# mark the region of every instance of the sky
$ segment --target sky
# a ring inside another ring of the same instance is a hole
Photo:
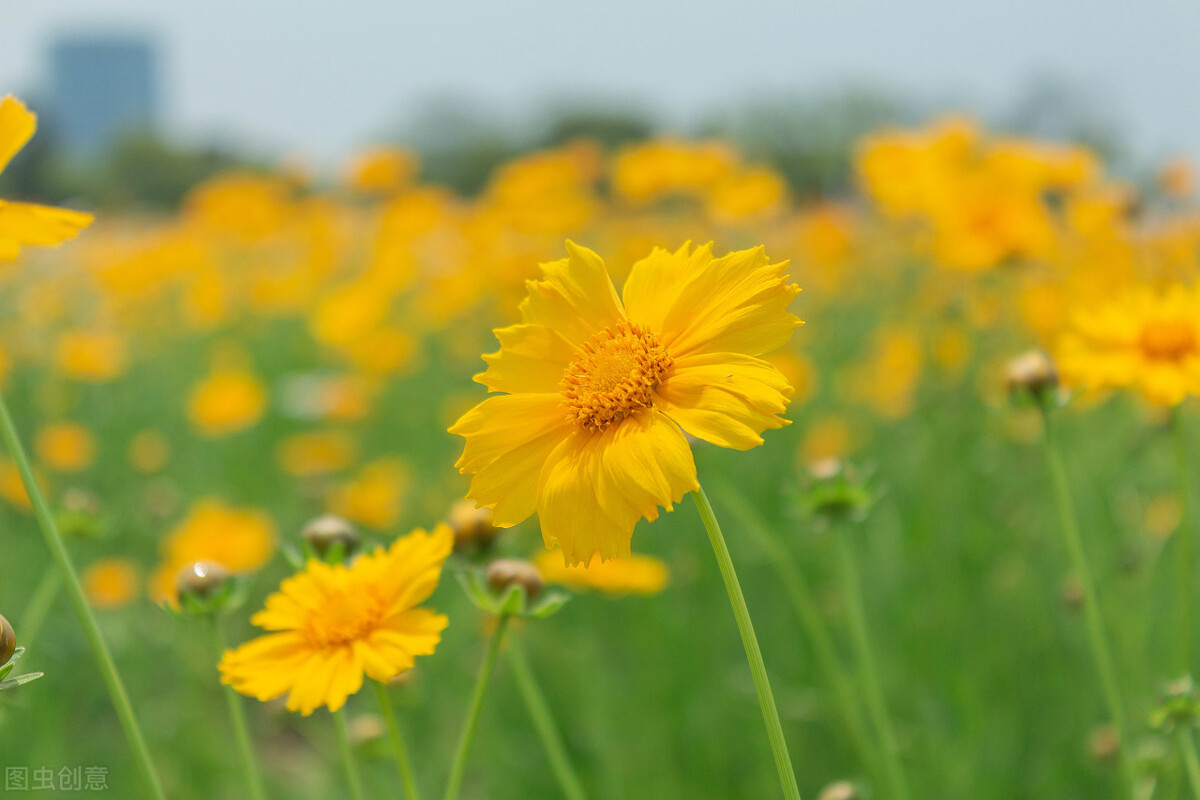
[[[956,98],[984,110],[1012,104],[1038,75],[1051,75],[1083,88],[1120,125],[1137,151],[1150,157],[1184,154],[1200,161],[1200,0],[1063,0],[892,0],[745,0],[741,2],[632,0],[574,3],[565,0],[443,1],[362,0],[0,0],[0,93],[34,91],[43,82],[47,44],[60,34],[91,31],[144,33],[159,42],[164,93],[163,116],[169,131],[329,162],[412,122],[426,100],[439,94],[471,98],[511,120],[531,112],[549,97],[593,97],[636,104],[679,126],[713,108],[727,108],[751,94],[824,91],[847,85],[870,86],[916,99]]]

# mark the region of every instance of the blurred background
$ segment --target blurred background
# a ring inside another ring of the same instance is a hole
[[[1200,153],[1200,108],[1180,77],[1200,70],[1194,35],[1200,28],[1200,8],[1189,2],[1013,2],[998,6],[927,0],[893,3],[766,2],[700,5],[619,0],[596,7],[541,2],[396,4],[350,0],[333,13],[308,13],[284,1],[165,4],[148,0],[8,2],[2,8],[0,85],[25,97],[43,116],[41,137],[7,180],[48,199],[76,195],[96,202],[157,204],[176,201],[197,177],[240,162],[290,162],[320,172],[343,162],[357,147],[401,141],[420,150],[429,178],[464,190],[481,187],[490,168],[516,153],[586,134],[611,143],[663,131],[724,136],[777,165],[801,193],[833,190],[845,183],[847,143],[864,130],[888,121],[920,119],[945,108],[976,113],[1005,130],[1086,141],[1131,170],[1148,160]]]
[[[376,2],[0,0],[0,97],[12,92],[39,114],[39,133],[0,175],[0,196],[93,210],[96,224],[61,249],[31,248],[0,268],[0,379],[50,494],[173,798],[242,797],[205,635],[159,609],[180,567],[199,557],[219,559],[251,581],[246,605],[223,621],[231,643],[254,636],[248,617],[293,569],[284,556],[308,519],[329,511],[351,520],[372,545],[448,517],[468,485],[453,467],[462,443],[445,429],[485,393],[472,379],[543,261],[561,258],[566,237],[596,248],[619,282],[654,247],[715,240],[717,253],[764,244],[804,289],[794,308],[808,323],[773,360],[796,389],[788,426],[744,454],[696,443],[700,476],[744,496],[765,527],[756,539],[731,503],[717,502],[760,636],[805,798],[849,780],[863,799],[888,799],[877,763],[856,748],[770,553],[784,553],[806,585],[851,683],[859,680],[834,535],[812,520],[803,501],[814,464],[843,458],[869,479],[875,504],[854,533],[865,607],[904,770],[916,798],[1080,800],[1117,796],[1116,745],[1090,664],[1078,579],[1069,567],[1045,485],[1037,412],[1008,408],[1003,365],[1027,347],[1052,348],[1076,305],[1109,299],[1130,285],[1195,282],[1200,263],[1195,164],[1200,158],[1200,4],[1190,0],[807,2]],[[778,789],[737,630],[697,514],[688,502],[634,533],[634,551],[654,558],[649,584],[632,573],[578,594],[557,617],[519,627],[590,798],[771,798]],[[1148,724],[1164,678],[1173,598],[1169,544],[1183,516],[1158,410],[1125,397],[1079,403],[1064,416],[1063,435],[1145,775],[1174,800],[1185,786],[1172,743]],[[136,797],[138,783],[107,696],[36,528],[11,460],[0,457],[0,608],[46,678],[0,697],[0,766],[104,767],[114,797]],[[440,648],[394,690],[427,796],[441,787],[483,647],[485,623],[448,574],[429,604],[452,619]],[[559,792],[512,680],[501,668],[484,712],[463,798],[524,799]],[[327,713],[301,719],[274,703],[246,703],[273,797],[343,797]],[[395,788],[374,698],[353,697],[348,711],[373,797]],[[535,519],[501,535],[488,553],[534,557],[543,550]]]

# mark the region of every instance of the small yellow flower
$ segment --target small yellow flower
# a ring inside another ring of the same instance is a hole
[[[416,174],[419,164],[417,157],[408,149],[393,147],[379,147],[362,152],[352,162],[348,171],[347,182],[353,190],[366,194],[395,192],[409,185]]]
[[[416,656],[432,655],[448,622],[447,617],[417,606],[429,597],[438,585],[444,561],[452,550],[453,535],[447,526],[438,526],[431,534],[419,529],[397,540],[388,550],[379,549],[354,561],[352,566],[328,565],[312,559],[301,573],[284,581],[278,592],[268,597],[264,609],[252,617],[252,624],[271,632],[225,653],[220,665],[222,680],[243,694],[265,701],[287,695],[287,709],[307,715],[322,706],[336,712],[362,685],[365,676],[385,682],[413,667]]]
[[[1081,310],[1073,316],[1071,327],[1061,336],[1056,356],[1064,383],[1091,390],[1136,389],[1154,405],[1175,406],[1189,396],[1200,394],[1200,288],[1174,284],[1158,290],[1142,286],[1105,305]]]
[[[401,512],[403,500],[409,486],[411,470],[403,460],[396,458],[381,458],[365,465],[353,478],[334,489],[329,500],[329,507],[334,514],[375,529],[385,529],[395,524]]]
[[[536,557],[536,565],[547,583],[563,585],[577,590],[594,589],[615,594],[631,594],[651,595],[661,592],[669,581],[669,571],[667,565],[659,559],[637,554],[605,561],[596,556],[586,565],[581,564],[566,566],[559,554],[552,551],[543,551]]]
[[[86,568],[81,576],[84,591],[93,607],[100,609],[120,608],[130,602],[137,594],[139,583],[139,574],[137,568],[129,560],[121,558],[112,558],[100,561]]]
[[[203,434],[209,436],[221,436],[242,430],[255,424],[261,417],[265,409],[267,400],[267,389],[252,372],[237,366],[218,366],[201,382],[194,387],[188,400],[188,415],[195,427]]]
[[[76,423],[62,422],[43,427],[38,433],[35,442],[36,451],[39,459],[44,465],[57,472],[72,473],[87,469],[92,463],[95,453],[95,438],[87,428]]]
[[[38,205],[0,200],[0,262],[15,259],[23,246],[37,246],[58,245],[73,238],[93,221],[92,215],[81,212]],[[20,149],[30,140],[36,129],[36,116],[11,95],[0,99],[0,173]]]
[[[99,383],[112,381],[123,373],[128,363],[128,355],[125,340],[117,334],[100,330],[75,329],[64,332],[59,338],[57,344],[57,363],[67,376],[80,381]]]
[[[217,499],[208,498],[195,502],[186,517],[171,530],[161,545],[162,561],[152,577],[150,591],[157,601],[173,599],[175,578],[181,568],[190,563],[204,560],[217,562],[234,573],[253,571],[264,565],[274,553],[276,545],[275,526],[267,515],[257,510],[234,508]]]
[[[568,563],[588,563],[596,552],[604,558],[628,555],[633,528],[640,517],[652,520],[698,486],[695,465],[684,432],[726,448],[749,449],[762,443],[762,432],[789,424],[781,417],[793,391],[777,368],[759,357],[785,344],[800,321],[786,310],[800,289],[787,281],[786,263],[771,263],[761,247],[713,258],[710,245],[691,251],[689,244],[672,253],[660,249],[632,267],[621,297],[615,290],[603,262],[594,252],[567,242],[568,259],[542,265],[543,280],[528,282],[529,295],[521,306],[522,323],[497,330],[501,351],[484,357],[489,367],[475,379],[499,394],[480,402],[449,430],[467,439],[458,469],[474,475],[468,497],[493,510],[497,526],[508,527],[537,512],[546,546],[560,545]]]
[[[294,434],[283,439],[276,448],[277,461],[288,474],[298,477],[324,475],[346,469],[354,460],[358,451],[355,442],[344,433],[324,431]]]

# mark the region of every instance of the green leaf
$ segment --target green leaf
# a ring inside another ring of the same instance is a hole
[[[39,679],[45,675],[41,672],[31,673],[19,676],[15,678],[0,682],[0,691],[12,689]]]

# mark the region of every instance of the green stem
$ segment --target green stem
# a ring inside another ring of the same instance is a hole
[[[1178,654],[1177,672],[1182,675],[1191,674],[1194,642],[1194,612],[1196,588],[1196,526],[1194,520],[1186,437],[1182,419],[1178,407],[1172,410],[1170,426],[1172,430],[1181,515],[1177,536],[1179,543],[1177,548],[1178,570],[1178,595],[1177,602],[1179,607]]]
[[[517,638],[510,638],[507,651],[509,665],[532,720],[542,742],[545,752],[565,797],[569,800],[585,800],[586,796],[579,777],[572,765],[546,700],[537,683],[536,677],[529,664],[522,645]]]
[[[419,794],[414,778],[406,745],[397,721],[389,694],[385,685],[378,681],[372,681],[377,697],[387,724],[400,779],[405,791],[408,800],[418,800]]]
[[[832,532],[838,547],[844,592],[865,700],[877,734],[882,744],[882,759],[892,795],[896,800],[906,800],[910,795],[900,762],[897,741],[878,671],[876,658],[868,631],[863,601],[862,582],[849,530],[840,526]]]
[[[714,497],[733,514],[740,528],[755,541],[768,557],[773,568],[810,640],[817,663],[833,693],[846,729],[864,764],[872,767],[877,760],[875,745],[869,740],[862,717],[861,709],[817,600],[812,594],[804,578],[787,551],[770,532],[767,523],[750,506],[742,496],[725,486],[718,484],[714,489]]]
[[[0,436],[15,462],[32,505],[34,513],[70,598],[118,716],[148,794],[156,800],[166,800],[162,786],[125,688],[87,600],[47,501],[39,486],[4,399],[0,394]]]
[[[47,567],[29,599],[16,631],[21,635],[21,644],[30,650],[57,597],[62,585],[61,574],[53,562]]]
[[[1075,512],[1064,463],[1056,441],[1049,410],[1043,408],[1045,454],[1060,518],[1060,525],[1074,570],[1082,585],[1085,617],[1093,655],[1110,717],[1117,732],[1119,745],[1119,758],[1128,796],[1137,800],[1136,773],[1129,753],[1133,741],[1129,738],[1125,711],[1116,676],[1113,660],[1095,584],[1086,555]]]
[[[350,742],[348,733],[344,707],[332,714],[339,751],[342,759],[352,800],[364,800],[364,794],[361,780]]]
[[[466,768],[467,758],[477,725],[484,696],[497,661],[501,643],[509,620],[508,616],[502,615],[497,619],[496,627],[490,640],[486,656],[476,681],[467,717],[459,739],[444,798],[448,800],[457,800]]]
[[[707,531],[726,588],[747,656],[769,740],[776,764],[784,797],[790,800],[799,800],[800,794],[765,666],[749,613],[732,561],[729,551],[710,503],[702,487],[698,486],[692,494]]]
[[[1181,725],[1176,728],[1175,736],[1185,767],[1194,800],[1200,800],[1200,757],[1198,757],[1196,746],[1190,729]]]
[[[238,750],[251,800],[265,800],[266,796],[254,755],[242,698],[230,685],[222,685],[224,692]],[[218,662],[222,658],[227,648],[216,617],[211,615],[207,621]]]

